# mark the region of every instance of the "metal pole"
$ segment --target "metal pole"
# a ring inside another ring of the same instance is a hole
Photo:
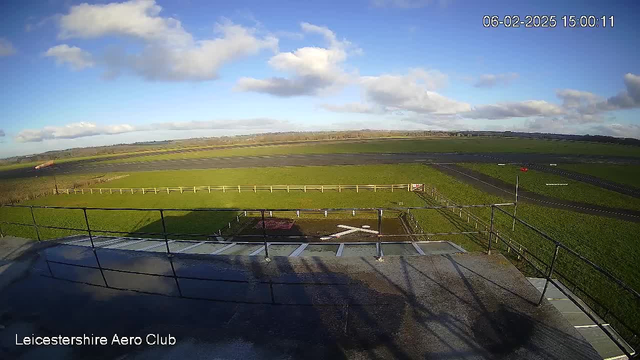
[[[83,211],[86,224],[87,228],[88,234],[89,235],[92,248],[93,249],[95,250],[94,241],[93,243],[92,233],[90,229],[86,208],[83,208]]]
[[[30,209],[33,222],[33,225],[36,231],[38,241],[41,241],[41,239],[37,223],[35,217],[33,209],[33,206],[30,206]]]
[[[492,241],[493,230],[494,226],[494,211],[495,209],[493,205],[491,205],[491,210],[490,229],[489,236],[488,251],[488,255],[492,254],[491,253]]]
[[[538,303],[539,306],[541,304],[544,298],[548,285],[548,284],[553,273],[554,266],[558,255],[559,250],[559,246],[556,242],[554,255],[551,263],[548,275],[546,278],[545,285]]]
[[[265,215],[265,210],[261,210],[262,228],[264,245],[265,257],[266,262],[270,261],[270,260],[268,252],[268,247],[266,230]]]
[[[167,252],[170,256],[171,253],[169,248],[167,234],[165,221],[163,213],[163,211],[161,208],[160,212],[163,230],[163,234],[165,242]]]
[[[518,174],[516,179],[515,196],[515,201],[513,218],[512,231],[515,231],[516,216],[517,210],[518,196],[519,180],[519,176]]]
[[[382,209],[378,209],[378,221],[377,226],[378,230],[377,241],[377,255],[378,261],[382,261],[383,259],[383,254],[381,246],[381,241],[382,221]]]

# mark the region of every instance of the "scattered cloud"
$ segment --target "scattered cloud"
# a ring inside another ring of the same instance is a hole
[[[585,106],[593,105],[597,103],[600,99],[600,97],[594,94],[589,92],[570,89],[564,89],[556,91],[556,95],[563,100],[563,106],[567,108],[579,108]]]
[[[15,48],[11,42],[4,38],[0,38],[0,57],[9,56],[13,55],[17,52]]]
[[[197,40],[183,28],[181,22],[174,18],[160,16],[162,9],[154,0],[133,0],[129,2],[91,5],[85,3],[71,7],[69,13],[60,17],[59,21],[60,29],[58,39],[91,39],[112,36],[134,39],[142,43],[142,51],[129,53],[122,47],[113,47],[107,50],[100,60],[107,68],[105,76],[112,79],[124,72],[130,72],[148,80],[161,81],[199,81],[216,79],[220,68],[225,64],[238,59],[256,54],[265,49],[277,51],[278,39],[271,35],[258,36],[256,28],[245,27],[224,19],[214,26],[215,38]]]
[[[41,129],[30,129],[24,130],[17,134],[14,139],[18,142],[41,142],[45,140],[62,139],[74,139],[84,137],[100,135],[113,135],[134,132],[169,130],[251,130],[259,131],[262,130],[284,129],[291,128],[291,124],[287,121],[265,118],[252,118],[254,119],[223,120],[225,119],[206,121],[174,122],[155,123],[148,125],[142,125],[136,126],[128,124],[112,125],[99,125],[89,122],[85,122],[73,123],[62,126],[48,126]]]
[[[0,137],[5,137],[6,134],[5,134],[4,130],[0,129]]]
[[[633,138],[640,139],[640,124],[627,124],[611,123],[609,124],[603,124],[592,127],[590,131],[595,134],[599,134],[616,137],[629,138]]]
[[[358,53],[360,49],[354,49],[351,43],[345,40],[339,40],[333,31],[327,28],[307,23],[302,23],[301,28],[304,33],[312,33],[322,35],[328,44],[328,48],[312,47],[304,47],[291,52],[278,53],[271,58],[268,63],[274,69],[290,74],[290,78],[276,77],[264,79],[258,79],[245,77],[238,80],[235,90],[267,93],[275,96],[286,97],[309,95],[317,95],[322,92],[341,87],[350,81],[350,75],[345,72],[343,65],[349,54]]]
[[[605,110],[630,109],[640,107],[640,75],[636,75],[631,73],[624,74],[624,82],[626,89],[614,96],[609,98],[604,102],[597,104],[598,108]]]
[[[334,112],[351,113],[362,113],[369,114],[384,113],[386,110],[383,108],[368,104],[362,103],[348,103],[340,105],[326,104],[322,104],[319,106],[326,110]]]
[[[513,102],[509,102],[487,105],[482,105],[474,107],[471,111],[465,112],[462,116],[474,119],[488,119],[490,120],[527,117],[548,116],[556,116],[564,114],[565,110],[561,106],[540,100],[528,100],[530,101]]]
[[[485,74],[481,75],[478,79],[476,79],[473,85],[474,87],[483,88],[490,88],[498,86],[505,86],[509,85],[519,77],[519,74],[515,73],[503,73],[501,74]]]
[[[65,44],[64,44],[49,48],[43,55],[47,57],[51,57],[55,58],[56,63],[60,65],[66,63],[70,65],[73,70],[82,70],[82,69],[94,66],[94,62],[91,54],[77,47],[73,46],[71,47]]]
[[[447,79],[446,75],[434,70],[428,71],[421,69],[412,69],[405,75],[391,75],[369,76],[361,78],[361,84],[364,89],[365,95],[368,100],[378,105],[383,106],[391,110],[402,111],[410,111],[418,113],[451,114],[470,111],[471,107],[469,104],[450,99],[433,91],[446,85]]]

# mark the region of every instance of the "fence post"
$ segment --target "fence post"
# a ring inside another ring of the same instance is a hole
[[[33,206],[30,206],[30,210],[34,226],[34,227],[36,231],[38,241],[41,241],[41,239],[38,226],[36,221],[33,209]]]
[[[337,186],[339,187],[339,192],[341,192],[342,187],[340,186],[342,185]]]
[[[171,193],[170,192],[170,190],[168,186],[166,189],[167,190],[167,194]]]
[[[304,192],[306,193],[307,192],[306,185],[304,185]]]
[[[515,196],[515,201],[514,210],[512,227],[512,231],[515,231],[516,217],[517,212],[518,196],[519,179],[519,175],[518,174],[516,179]]]
[[[222,186],[223,193],[227,192],[226,191],[226,186]]]
[[[356,185],[356,190],[358,194],[359,191],[359,185]]]
[[[239,194],[241,192],[241,188],[239,184],[238,186],[238,190]]]
[[[377,187],[378,186],[374,185],[374,192],[377,192]]]
[[[194,186],[193,189],[194,193],[196,193],[196,186]]]
[[[491,253],[492,239],[494,224],[494,209],[495,211],[494,205],[491,205],[491,210],[490,229],[489,236],[488,251],[488,255],[492,254]]]
[[[154,187],[154,193],[157,194],[157,188]]]
[[[263,237],[264,245],[265,257],[265,261],[269,262],[270,260],[268,252],[267,233],[266,232],[265,213],[264,215],[265,210],[261,210],[262,226]]]
[[[142,188],[142,193],[144,196],[145,192],[145,188]]]
[[[394,186],[392,183],[391,188],[391,192],[394,192]]]
[[[133,188],[129,189],[131,190],[131,194],[134,194],[134,189]]]
[[[322,194],[324,191],[324,187],[325,186],[321,185],[321,190]]]
[[[287,190],[288,194],[290,191],[290,187],[291,186],[287,185]]]
[[[378,221],[377,226],[378,230],[377,239],[377,260],[379,261],[383,261],[383,254],[381,245],[381,241],[382,221],[382,209],[378,209]]]
[[[541,304],[544,298],[550,279],[552,276],[554,267],[558,254],[559,250],[559,246],[557,242],[555,245],[555,249],[553,258],[550,267],[549,272],[546,278],[544,287],[540,298],[538,304],[539,305]]]
[[[162,208],[161,210],[160,208],[161,221],[162,221],[163,234],[165,242],[167,252],[170,256],[170,253],[171,255],[168,243],[168,239],[167,234],[165,221]]]
[[[93,240],[92,234],[89,223],[88,219],[87,212],[86,208],[83,208],[83,210],[85,221],[87,228],[88,236],[89,234],[92,249],[95,251],[95,248]]]
[[[181,187],[179,187],[181,195],[183,192],[183,188]]]
[[[211,193],[211,189],[209,185],[208,188],[208,193]]]
[[[270,186],[270,192],[273,193],[273,186]]]

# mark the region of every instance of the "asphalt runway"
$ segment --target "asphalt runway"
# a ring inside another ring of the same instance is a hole
[[[519,189],[518,200],[520,202],[573,211],[588,214],[608,217],[635,222],[640,222],[640,211],[625,209],[600,206],[592,204],[564,200],[539,194],[522,189]],[[513,185],[476,171],[453,164],[447,165],[433,165],[433,167],[442,172],[488,193],[508,199],[510,201],[515,201],[515,195]]]
[[[185,159],[162,160],[147,162],[130,162],[111,164],[95,160],[88,160],[58,164],[51,168],[36,170],[32,168],[26,168],[0,171],[0,179],[15,179],[49,175],[53,172],[60,174],[119,172],[196,169],[209,169],[299,166],[354,165],[389,164],[408,163],[449,164],[465,162],[490,163],[542,164],[547,165],[551,163],[602,163],[640,165],[640,159],[628,157],[541,154],[493,153],[358,153],[356,154],[320,154],[261,156],[249,156]]]

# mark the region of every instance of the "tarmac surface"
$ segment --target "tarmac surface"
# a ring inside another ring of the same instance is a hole
[[[570,201],[547,196],[532,192],[523,189],[519,189],[518,194],[518,202],[528,203],[588,214],[609,217],[629,221],[640,222],[640,211],[636,211],[627,209],[606,207],[585,203]],[[515,201],[515,197],[513,185],[474,170],[453,164],[437,164],[432,166],[438,170],[459,180],[469,184],[481,190],[507,199],[510,201]]]
[[[472,253],[441,256],[387,256],[382,263],[370,257],[335,258],[299,257],[274,257],[270,263],[255,257],[237,256],[199,257],[195,255],[168,256],[160,254],[90,248],[60,244],[32,254],[32,267],[0,292],[0,357],[4,359],[275,359],[453,359],[599,359],[598,354],[551,303],[545,300],[541,306],[535,306],[540,294],[510,262],[500,255]],[[140,337],[143,345],[115,346],[16,346],[16,340],[31,336],[80,336],[84,335],[106,336],[110,345],[114,335]],[[146,344],[147,334],[152,334],[150,340],[175,338],[175,345]]]
[[[21,178],[49,175],[53,172],[60,174],[114,172],[195,169],[210,169],[233,168],[301,166],[352,165],[383,164],[414,163],[455,163],[466,162],[489,163],[495,162],[544,164],[555,163],[595,163],[628,164],[640,165],[640,159],[628,157],[540,154],[494,153],[355,153],[353,154],[315,154],[293,155],[263,156],[248,156],[184,159],[162,160],[142,162],[106,163],[95,160],[87,160],[58,164],[53,167],[37,170],[33,168],[25,168],[0,171],[0,179]]]

